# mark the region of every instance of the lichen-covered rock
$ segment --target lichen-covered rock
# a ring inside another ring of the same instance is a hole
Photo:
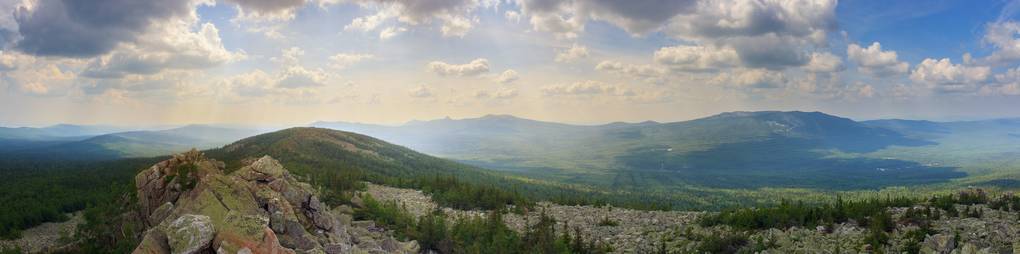
[[[199,215],[185,214],[168,224],[164,230],[172,254],[192,254],[209,248],[215,234],[215,229],[209,216]]]
[[[160,206],[151,213],[147,218],[149,225],[154,225],[158,224],[163,221],[166,217],[170,216],[173,211],[175,207],[174,207],[173,203],[167,202]]]
[[[195,150],[156,164],[136,176],[142,218],[146,219],[148,231],[134,253],[357,253],[361,251],[368,253],[400,253],[412,247],[417,248],[417,244],[398,242],[371,225],[371,229],[351,230],[351,209],[332,209],[318,199],[316,190],[310,185],[299,181],[270,156],[247,160],[248,164],[228,175],[222,173],[223,163],[208,159]],[[358,245],[355,239],[361,239],[366,244]]]
[[[209,174],[218,174],[223,167],[223,163],[205,159],[203,154],[194,149],[188,152],[175,155],[169,159],[156,164],[136,175],[135,180],[141,211],[143,218],[148,218],[160,207],[167,203],[175,204],[180,197],[195,187],[200,179]],[[149,227],[156,225],[147,221]]]
[[[922,245],[921,251],[925,253],[949,254],[956,248],[956,244],[953,236],[941,234],[934,234],[926,237]]]

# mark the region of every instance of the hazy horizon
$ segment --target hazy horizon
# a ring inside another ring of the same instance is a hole
[[[840,117],[848,118],[855,121],[884,120],[894,119],[901,120],[915,120],[941,122],[974,121],[1020,118],[1020,116],[984,117],[948,117],[936,119],[914,118],[898,118],[894,117],[884,118],[855,118],[822,111],[792,110],[758,110],[754,111],[742,110],[735,111],[724,111],[688,119],[676,120],[650,120],[593,122],[574,122],[558,121],[554,119],[539,119],[510,114],[502,114],[494,113],[470,116],[456,117],[447,116],[427,119],[409,119],[404,121],[388,122],[372,122],[350,121],[341,119],[337,120],[322,119],[304,122],[284,123],[240,123],[218,122],[174,123],[150,124],[122,124],[100,123],[72,123],[64,122],[35,125],[12,125],[0,123],[1,128],[42,128],[60,125],[99,126],[103,127],[134,128],[152,130],[159,130],[177,128],[196,125],[203,126],[249,128],[272,129],[309,126],[317,122],[332,123],[364,124],[386,126],[399,126],[415,122],[423,122],[448,119],[453,120],[461,120],[476,119],[491,116],[510,116],[521,119],[572,125],[593,126],[617,123],[638,123],[650,121],[660,123],[682,122],[699,119],[729,112],[748,112],[771,111],[789,112],[793,111],[808,112],[819,112]]]

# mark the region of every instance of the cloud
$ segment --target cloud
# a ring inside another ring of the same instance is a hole
[[[331,75],[319,69],[309,69],[299,66],[291,66],[275,74],[270,74],[257,69],[253,71],[224,78],[221,82],[220,86],[225,87],[235,92],[236,94],[247,97],[258,97],[288,95],[298,95],[309,92],[315,92],[315,88],[325,86]],[[296,93],[287,90],[301,90],[305,92]]]
[[[870,47],[863,48],[854,43],[848,44],[847,52],[848,58],[852,61],[856,62],[858,70],[863,73],[879,77],[885,77],[904,74],[908,71],[909,63],[899,61],[896,52],[891,50],[883,51],[879,42],[874,42]]]
[[[665,47],[661,48],[655,52],[653,58],[655,62],[669,67],[673,69],[689,71],[700,71],[715,70],[732,67],[738,64],[739,60],[736,51],[730,48],[718,48],[710,46],[702,46],[680,45],[681,46]]]
[[[588,16],[597,20],[603,20],[622,28],[633,35],[642,35],[658,30],[665,24],[677,15],[691,12],[696,5],[697,1],[691,0],[662,0],[640,1],[594,0],[593,0],[591,1],[578,1],[580,8],[586,11]]]
[[[529,20],[529,21],[533,28],[537,31],[552,33],[557,37],[563,39],[575,39],[584,29],[584,23],[583,19],[576,17],[569,18],[564,16],[564,14],[550,13],[545,13],[541,14],[533,14]]]
[[[368,16],[354,18],[350,24],[344,26],[344,31],[361,31],[366,32],[374,30],[378,27],[388,19],[393,17],[396,15],[390,8],[379,10],[376,14]]]
[[[499,75],[494,78],[495,81],[504,84],[509,84],[518,80],[519,79],[519,75],[518,74],[515,70],[510,69],[503,72]]]
[[[240,103],[247,103],[257,101],[262,101],[274,103],[295,104],[315,104],[329,101],[321,97],[322,93],[320,89],[324,86],[334,77],[320,69],[309,69],[299,66],[291,66],[274,74],[258,70],[227,77],[220,80],[216,86],[230,92],[229,96],[223,97],[227,102]]]
[[[752,0],[731,1],[727,0],[705,0],[697,3],[694,11],[678,15],[671,19],[664,33],[680,40],[696,42],[701,45],[725,45],[733,48],[746,67],[771,69],[775,70],[807,64],[810,59],[805,50],[815,46],[827,44],[826,34],[836,28],[835,8],[836,0],[774,0],[770,1]]]
[[[589,57],[589,52],[587,47],[580,45],[575,43],[569,48],[565,50],[558,52],[554,61],[564,63],[573,62],[579,59]]]
[[[325,82],[328,76],[323,70],[311,70],[298,66],[292,66],[282,71],[280,77],[277,81],[275,86],[282,88],[292,88],[315,87],[325,86]]]
[[[770,1],[752,0],[729,1],[725,0],[707,0],[698,2],[696,9],[688,14],[678,16],[672,20],[669,32],[675,36],[683,38],[719,38],[757,36],[771,34],[783,36],[806,37],[812,36],[819,32],[829,31],[835,28],[836,24],[835,14],[836,0],[774,0]]]
[[[456,16],[448,19],[441,27],[441,32],[444,37],[464,37],[467,33],[473,26],[471,21],[463,17]]]
[[[489,71],[489,64],[487,59],[482,58],[478,58],[466,64],[451,64],[440,61],[434,61],[427,64],[427,70],[441,76],[477,76]]]
[[[240,96],[249,97],[259,97],[268,95],[273,93],[274,85],[276,82],[276,78],[260,70],[255,70],[250,72],[228,77],[221,81],[220,86],[228,88]]]
[[[491,93],[487,91],[477,91],[474,95],[475,98],[480,99],[490,99],[505,100],[514,98],[518,96],[518,92],[517,89],[501,89]]]
[[[14,53],[10,52],[0,51],[0,72],[13,70],[17,68],[17,64],[18,58]]]
[[[226,2],[230,2],[236,4],[238,7],[238,18],[243,19],[254,19],[283,20],[288,20],[293,19],[294,15],[296,9],[305,5],[307,1],[303,0],[226,0]]]
[[[434,95],[431,90],[427,86],[423,85],[421,85],[416,87],[409,90],[408,91],[409,96],[413,97],[414,98],[432,98]]]
[[[986,26],[986,33],[983,39],[984,42],[992,45],[995,50],[988,56],[983,61],[993,64],[1007,64],[1020,59],[1020,38],[1016,38],[1020,33],[1020,23],[1013,21],[1004,21],[1000,22],[991,23]]]
[[[297,65],[300,61],[300,57],[304,56],[306,52],[302,49],[298,47],[292,47],[288,48],[281,49],[281,57],[274,57],[270,59],[272,61],[282,65]]]
[[[771,71],[763,69],[742,69],[729,72],[721,73],[708,82],[713,84],[737,88],[748,89],[762,89],[779,88],[785,86],[788,81],[787,77],[781,72]]]
[[[127,75],[151,75],[167,70],[201,70],[241,60],[247,57],[243,51],[232,52],[225,49],[220,38],[218,29],[211,23],[202,24],[196,31],[192,31],[190,27],[191,22],[180,21],[154,25],[146,35],[136,39],[134,43],[121,45],[109,54],[93,59],[85,70],[80,75],[84,77],[109,79],[114,78],[122,78]]]
[[[1020,95],[1020,67],[1009,69],[1001,73],[994,75],[994,84],[983,86],[979,92],[984,95]]]
[[[504,17],[509,21],[511,21],[515,23],[519,23],[521,19],[521,13],[516,11],[510,10],[511,11],[507,11],[504,13]]]
[[[542,87],[541,90],[542,94],[546,96],[590,96],[599,95],[622,96],[634,96],[636,92],[618,85],[612,85],[597,81],[587,80],[589,81],[581,81],[568,84],[564,84]]]
[[[354,0],[350,2],[359,3],[363,8],[374,8],[380,10],[377,14],[370,16],[355,18],[350,25],[345,26],[345,30],[352,30],[371,31],[387,20],[394,18],[401,23],[414,26],[431,24],[435,22],[440,24],[440,31],[444,37],[463,37],[471,30],[477,21],[471,17],[474,10],[484,6],[482,2],[475,0],[441,0],[419,1],[385,0]],[[381,32],[380,39],[386,39],[393,36],[384,36]],[[396,29],[386,34],[395,35]],[[492,6],[495,4],[486,4]]]
[[[143,35],[152,24],[165,22],[174,18],[185,16],[194,11],[192,1],[188,0],[137,1],[129,0],[105,0],[85,1],[63,0],[39,0],[30,8],[22,5],[14,14],[21,40],[16,42],[16,49],[26,53],[42,56],[57,56],[83,58],[106,54],[123,42],[131,42]]]
[[[387,40],[400,34],[407,31],[407,29],[403,27],[389,27],[380,31],[379,36],[380,40]]]
[[[947,57],[939,60],[929,58],[919,63],[910,75],[911,80],[937,92],[943,92],[947,93],[958,92],[971,92],[976,91],[981,83],[988,79],[990,75],[990,68],[986,66],[968,66],[953,64]]]
[[[634,78],[642,80],[648,83],[658,84],[664,82],[665,78],[668,73],[664,68],[650,65],[640,65],[630,64],[614,61],[604,61],[596,65],[595,69],[601,71]]]
[[[330,67],[337,69],[344,69],[360,62],[373,59],[376,57],[371,54],[341,53],[330,57],[331,62]]]
[[[642,1],[587,0],[583,1],[573,0],[564,1],[558,0],[522,0],[517,2],[522,8],[523,14],[530,16],[529,22],[536,31],[549,32],[560,38],[572,39],[577,37],[584,29],[584,24],[589,20],[599,20],[607,22],[623,29],[632,35],[639,36],[659,30],[676,15],[692,11],[696,1],[690,0],[664,0]]]
[[[803,69],[810,72],[822,73],[837,72],[841,71],[845,69],[841,58],[830,53],[826,52],[814,52],[811,56],[809,63]]]
[[[85,61],[76,59],[38,57],[15,51],[2,51],[0,55],[0,89],[7,89],[24,94],[35,96],[57,96],[69,94],[76,88],[78,76],[76,73],[85,65]]]

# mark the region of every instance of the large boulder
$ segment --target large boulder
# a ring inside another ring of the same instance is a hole
[[[198,253],[199,251],[208,249],[214,237],[215,231],[212,221],[209,216],[199,215],[185,214],[167,225],[165,232],[170,249],[172,254],[191,254]]]
[[[921,252],[926,253],[950,254],[956,247],[956,243],[954,237],[950,235],[940,234],[936,234],[934,235],[930,235],[926,237],[922,245]]]

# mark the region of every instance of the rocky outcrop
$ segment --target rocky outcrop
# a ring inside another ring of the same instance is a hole
[[[230,174],[223,174],[224,164],[207,158],[197,151],[190,151],[159,163],[138,174],[136,180],[140,209],[139,213],[148,229],[133,253],[376,253],[403,253],[418,252],[414,242],[401,243],[381,231],[371,231],[352,225],[350,209],[331,209],[319,200],[315,189],[292,176],[277,160],[267,156],[254,160]]]

